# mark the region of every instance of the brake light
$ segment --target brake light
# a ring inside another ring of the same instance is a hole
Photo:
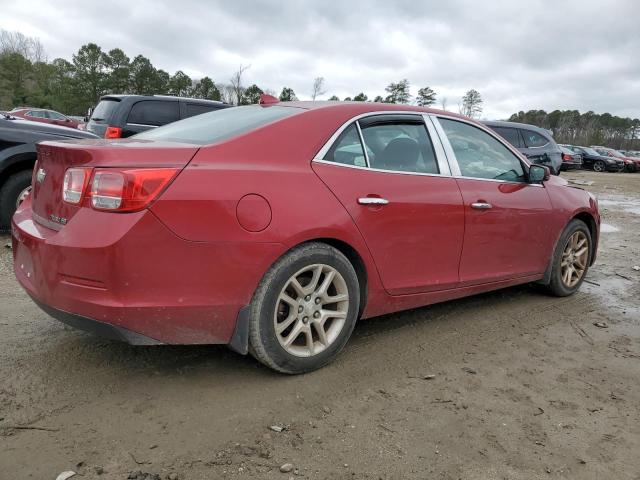
[[[65,173],[63,184],[63,200],[68,203],[75,204],[79,204],[82,199],[90,174],[91,169],[83,168],[70,168]]]
[[[562,157],[563,161],[571,161],[572,159],[572,157],[568,154],[563,154]]]
[[[155,169],[128,169],[124,170],[108,169],[98,169],[94,172],[90,195],[93,208],[100,210],[127,212],[143,209],[161,193],[178,172],[178,168],[159,168]]]
[[[108,126],[105,132],[104,137],[106,139],[114,139],[121,138],[122,134],[122,129],[119,127]]]

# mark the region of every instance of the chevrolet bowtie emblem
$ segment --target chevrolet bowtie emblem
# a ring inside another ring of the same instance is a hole
[[[41,184],[42,183],[44,182],[46,175],[46,173],[44,169],[43,168],[39,168],[36,174],[36,181]]]

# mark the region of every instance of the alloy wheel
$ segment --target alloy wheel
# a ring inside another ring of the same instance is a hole
[[[596,161],[593,167],[594,171],[598,172],[602,172],[604,169],[604,163],[600,161]]]
[[[585,273],[587,267],[589,252],[589,241],[586,234],[581,231],[575,231],[569,238],[562,255],[561,268],[562,281],[565,286],[569,288],[575,287],[581,280]]]
[[[31,186],[29,186],[21,191],[17,198],[16,203],[16,208],[18,208],[22,202],[26,199],[31,190]]]
[[[346,322],[349,305],[349,294],[347,285],[342,275],[334,268],[325,264],[314,264],[301,269],[289,278],[278,297],[274,314],[274,326],[276,335],[280,344],[287,353],[300,357],[308,357],[316,355],[325,350],[337,339]]]

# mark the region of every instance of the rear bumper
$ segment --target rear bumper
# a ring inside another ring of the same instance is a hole
[[[563,162],[561,166],[562,171],[563,170],[582,169],[583,164],[581,163],[583,162]]]
[[[259,280],[270,263],[281,251],[281,245],[262,243],[220,243],[190,242],[176,236],[149,211],[126,214],[108,214],[82,208],[61,231],[50,230],[33,221],[29,198],[17,211],[12,224],[14,268],[18,281],[27,292],[47,313],[70,325],[134,344],[227,344],[232,339],[239,310],[249,303]]]

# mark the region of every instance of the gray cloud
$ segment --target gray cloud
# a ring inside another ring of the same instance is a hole
[[[503,118],[516,111],[537,108],[590,110],[640,118],[640,3],[634,0],[576,1],[479,2],[459,0],[444,2],[345,0],[279,2],[263,0],[207,1],[156,1],[66,2],[0,0],[0,28],[19,31],[41,39],[50,57],[70,57],[82,44],[93,41],[107,50],[118,46],[132,57],[141,52],[158,67],[173,73],[180,68],[193,77],[208,75],[218,82],[226,82],[239,64],[251,64],[245,81],[278,91],[285,85],[292,87],[301,98],[308,97],[314,76],[326,77],[327,95],[352,96],[363,90],[370,97],[384,93],[384,87],[391,81],[409,78],[414,95],[421,86],[429,85],[437,91],[439,101],[446,96],[449,109],[455,110],[464,92],[473,87],[483,94],[487,118]]]

